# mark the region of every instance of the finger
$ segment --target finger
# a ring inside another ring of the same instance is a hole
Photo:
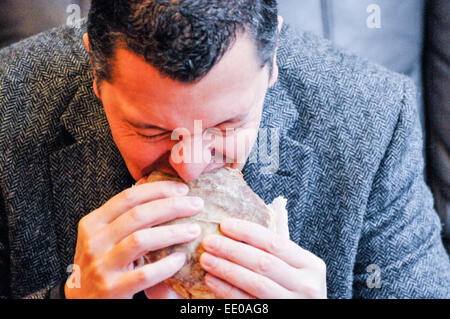
[[[121,241],[107,253],[108,266],[112,269],[122,269],[150,251],[153,251],[193,240],[200,235],[201,230],[198,224],[177,224],[175,225],[161,226],[148,229],[139,230],[128,236]]]
[[[113,197],[104,204],[101,208],[96,210],[87,216],[92,224],[100,223],[104,224],[108,224],[122,214],[136,206],[151,201],[164,198],[178,196],[184,196],[188,193],[189,189],[186,184],[169,181],[162,181],[158,182],[150,183],[134,186],[123,191]]]
[[[121,274],[121,285],[125,291],[129,291],[134,294],[154,286],[171,277],[182,268],[185,262],[186,258],[185,254],[176,252],[158,261],[141,267],[132,271]]]
[[[111,248],[121,240],[127,236],[140,229],[147,228],[182,217],[188,217],[199,213],[203,207],[203,199],[196,197],[186,197],[174,197],[157,200],[137,206],[120,216],[106,227],[99,231],[95,239],[97,247]]]
[[[222,233],[235,240],[244,242],[250,245],[263,250],[278,257],[293,267],[298,268],[313,266],[321,261],[318,257],[308,251],[303,249],[293,242],[286,238],[284,238],[270,230],[258,224],[238,219],[227,219],[219,226]]]
[[[237,288],[218,278],[208,273],[205,276],[205,282],[209,289],[217,296],[226,299],[255,299],[254,297]]]
[[[207,272],[227,282],[232,285],[257,298],[263,299],[286,298],[290,298],[290,292],[286,289],[268,278],[251,271],[248,269],[224,259],[216,257],[213,255],[206,252],[200,256],[200,264]]]
[[[150,288],[149,288],[144,291],[148,299],[184,299],[183,296],[179,295],[171,286],[164,282],[162,282]]]
[[[269,205],[276,214],[277,222],[277,233],[284,237],[285,238],[289,239],[288,215],[286,208],[287,201],[284,197],[280,196],[276,198],[275,198],[271,204]]]
[[[244,243],[235,241],[224,236],[210,235],[203,239],[202,245],[206,251],[216,256],[230,261],[269,278],[287,289],[295,289],[299,284],[296,280],[298,276],[298,269],[292,267],[280,259],[260,249],[251,246]]]

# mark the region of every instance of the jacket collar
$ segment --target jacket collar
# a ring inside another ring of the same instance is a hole
[[[249,185],[267,204],[272,202],[277,196],[282,196],[288,199],[287,206],[291,239],[298,243],[303,221],[302,216],[308,215],[312,206],[312,196],[318,193],[311,179],[313,169],[317,167],[316,156],[312,146],[299,138],[300,126],[302,122],[300,116],[300,106],[295,104],[284,87],[283,74],[273,88],[269,89],[264,106],[260,133],[258,137],[257,146],[253,148],[251,157],[259,159],[253,163],[249,160],[244,167],[243,171],[244,177]],[[271,156],[271,165],[265,164],[260,157],[261,151],[256,149],[265,143],[264,140],[269,141],[271,153],[275,151],[275,156]],[[268,138],[264,129],[275,134],[278,138]],[[278,159],[278,166],[272,163]]]
[[[109,131],[108,123],[101,104],[93,92],[92,85],[93,78],[89,71],[84,70],[83,74],[80,74],[79,78],[80,84],[77,91],[60,118],[61,122],[65,128],[76,141],[80,142],[99,135],[103,135]]]

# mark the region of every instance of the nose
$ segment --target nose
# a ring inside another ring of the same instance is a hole
[[[201,174],[212,170],[216,168],[226,166],[222,163],[212,163],[214,147],[212,142],[200,134],[192,136],[190,135],[183,135],[182,139],[172,147],[172,150],[169,159],[170,165],[185,182],[189,182],[198,178]]]

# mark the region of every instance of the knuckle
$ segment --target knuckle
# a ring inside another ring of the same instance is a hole
[[[187,197],[169,197],[168,199],[169,211],[177,217],[181,217],[187,213],[185,212],[190,211],[190,209],[189,198]]]
[[[232,261],[239,261],[239,254],[233,249],[226,244],[219,244],[217,249],[222,252],[223,255],[226,256],[225,258]]]
[[[222,277],[228,281],[229,281],[233,282],[235,277],[235,273],[232,269],[231,267],[224,263],[220,260],[218,260],[217,263],[216,268],[218,271],[218,272],[222,274]]]
[[[128,188],[124,190],[123,190],[121,194],[121,200],[129,203],[134,201],[135,197],[134,190],[132,188]]]
[[[236,298],[236,290],[237,290],[234,286],[226,284],[225,284],[223,288],[223,292],[222,292],[225,298],[230,299]]]
[[[150,281],[152,276],[147,272],[142,269],[138,269],[136,272],[136,280],[139,282],[148,282]]]
[[[131,234],[129,238],[128,243],[129,249],[134,250],[140,249],[143,245],[145,241],[144,234],[141,232],[136,232],[132,234]]]
[[[254,280],[252,284],[254,295],[262,295],[266,293],[268,289],[267,290],[267,286],[266,281],[261,279],[262,280]]]
[[[128,215],[131,222],[135,224],[140,223],[142,218],[140,210],[138,207],[133,207],[133,208],[129,210]]]
[[[84,255],[89,256],[87,257],[92,257],[96,254],[95,253],[96,248],[95,250],[96,245],[94,240],[90,239],[89,239],[85,241],[83,247],[84,245],[83,249]]]
[[[88,224],[88,215],[82,217],[79,222],[78,225],[78,233],[80,234],[84,234],[86,232]]]
[[[175,194],[179,194],[177,187],[179,183],[177,182],[169,181],[166,181],[162,182],[161,186],[159,189],[162,195],[167,196],[167,197],[172,196]]]
[[[315,299],[322,298],[322,293],[323,295],[322,289],[321,282],[316,276],[312,275],[307,278],[303,280],[302,281],[299,286],[300,290],[299,291],[303,299],[304,298],[311,299]]]
[[[315,299],[320,297],[320,290],[317,286],[310,284],[303,286],[303,291],[306,298],[311,299]]]
[[[90,276],[98,289],[98,290],[104,294],[106,294],[114,290],[113,284],[113,281],[108,279],[106,275],[106,272],[103,270],[102,263],[98,260],[91,262],[90,269]]]
[[[273,264],[273,260],[268,256],[264,254],[257,259],[257,272],[263,275],[265,275],[269,273]]]
[[[90,264],[90,270],[93,275],[98,281],[102,281],[104,278],[103,264],[101,260],[99,259],[94,259]]]
[[[214,249],[219,252],[223,255],[229,260],[236,260],[237,257],[236,250],[231,247],[229,241],[221,236],[222,237],[213,237],[215,241],[215,244]]]
[[[172,241],[185,240],[187,233],[184,225],[175,225],[171,226],[168,226],[166,232],[166,236]]]
[[[173,225],[169,225],[165,227],[164,228],[164,232],[166,236],[170,236],[170,238],[177,237],[178,237],[183,234],[184,228],[186,226],[182,225],[177,224]]]
[[[115,284],[114,282],[103,277],[101,277],[101,278],[98,282],[98,286],[100,291],[103,296],[108,296],[112,294],[114,292],[115,288]]]
[[[275,236],[271,237],[268,244],[268,251],[271,252],[276,252],[280,250],[281,244],[279,239]]]
[[[165,199],[168,205],[168,206],[173,207],[177,206],[181,199],[182,200],[186,197],[169,197]]]
[[[168,209],[168,212],[171,212],[179,206],[181,206],[178,204],[181,198],[173,197],[169,197],[165,199],[164,200],[165,204]]]
[[[318,269],[320,273],[326,273],[327,268],[326,264],[322,259],[318,258],[317,263],[317,269]]]

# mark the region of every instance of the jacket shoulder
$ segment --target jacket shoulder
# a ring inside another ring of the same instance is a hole
[[[85,31],[85,23],[78,27],[60,26],[25,39],[0,50],[0,58],[1,80],[20,81],[24,82],[26,81],[41,80],[47,77],[61,77],[74,76],[79,68],[85,63],[86,55],[82,40],[82,36]]]
[[[408,77],[394,72],[360,57],[308,32],[295,32],[286,27],[282,33],[278,57],[279,63],[281,87],[290,98],[299,115],[295,131],[289,133],[296,138],[310,143],[320,156],[331,159],[342,161],[342,165],[350,170],[377,167],[389,145],[403,107],[417,108],[414,84]]]
[[[0,51],[0,118],[4,119],[0,125],[0,151],[13,146],[24,151],[34,148],[39,142],[51,143],[54,133],[58,128],[60,117],[78,89],[82,81],[82,77],[90,73],[89,61],[82,42],[84,27],[76,28],[62,26],[47,31],[14,44]]]

